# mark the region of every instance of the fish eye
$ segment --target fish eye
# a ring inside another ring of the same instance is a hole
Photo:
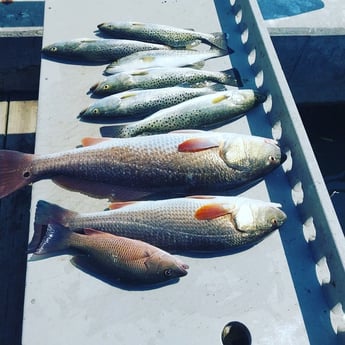
[[[50,49],[51,52],[56,52],[58,50],[56,46],[52,47]]]
[[[268,158],[270,162],[275,162],[276,161],[275,157],[270,155]]]
[[[171,276],[173,272],[172,269],[169,268],[169,269],[164,270],[164,276],[166,277],[170,277]]]
[[[106,84],[103,86],[103,90],[107,90],[111,87],[110,86],[109,84]]]
[[[273,218],[271,221],[271,224],[275,226],[276,225],[278,224],[277,219]]]
[[[92,110],[92,113],[95,115],[99,114],[99,109],[96,108]]]

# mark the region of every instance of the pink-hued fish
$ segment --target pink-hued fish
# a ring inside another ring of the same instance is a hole
[[[97,212],[79,213],[42,200],[37,203],[35,218],[35,232],[29,248],[34,251],[42,236],[41,231],[42,225],[53,223],[61,224],[75,231],[89,227],[117,235],[142,240],[166,250],[192,250],[213,251],[238,248],[254,244],[261,240],[284,223],[287,215],[280,209],[280,204],[241,197],[219,196],[192,196],[194,197],[176,198],[153,201],[119,202],[110,205],[110,210]]]
[[[188,266],[179,259],[164,251],[147,243],[140,241],[117,236],[92,229],[85,229],[83,234],[74,232],[60,225],[53,224],[49,224],[44,238],[34,254],[38,255],[56,253],[68,250],[77,250],[83,255],[87,255],[102,271],[122,280],[138,283],[157,283],[162,282],[187,275]]]
[[[8,150],[0,150],[0,199],[22,187],[40,180],[49,179],[68,189],[81,192],[94,197],[116,200],[136,200],[157,193],[165,193],[177,195],[202,194],[239,187],[258,180],[280,165],[285,156],[275,141],[271,139],[248,135],[221,132],[201,131],[182,131],[156,135],[130,138],[90,138],[82,140],[84,147],[50,154],[34,155]]]

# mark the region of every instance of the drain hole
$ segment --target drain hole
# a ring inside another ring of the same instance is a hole
[[[236,321],[232,321],[225,325],[222,331],[221,337],[222,343],[224,345],[251,345],[252,340],[251,337],[250,333],[248,329],[243,323]]]

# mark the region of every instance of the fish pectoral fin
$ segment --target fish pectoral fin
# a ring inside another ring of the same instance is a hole
[[[125,202],[114,202],[110,204],[109,203],[108,209],[111,210],[119,209],[126,206],[137,203],[137,201],[129,201]]]
[[[219,95],[221,96],[216,96],[212,99],[212,103],[215,104],[222,102],[222,101],[227,99],[230,97],[226,95]]]
[[[137,93],[133,92],[129,93],[127,93],[122,95],[120,98],[121,99],[125,99],[137,96]]]
[[[155,60],[155,57],[153,56],[145,56],[140,59],[140,60],[147,63],[151,62]]]
[[[105,137],[99,138],[90,137],[86,137],[81,140],[81,143],[83,147],[89,146],[96,145],[103,142],[110,140],[112,139],[110,138],[103,138]]]
[[[204,137],[206,138],[193,138],[185,140],[185,141],[178,145],[178,151],[181,152],[196,152],[205,150],[217,147],[219,147],[219,142],[213,139]]]
[[[150,73],[146,70],[138,70],[131,72],[130,75],[135,76],[142,76],[147,75]]]
[[[196,210],[195,214],[194,215],[197,220],[210,220],[232,213],[227,209],[223,206],[224,205],[214,203],[216,204],[209,204],[202,206]]]
[[[138,200],[143,198],[151,194],[151,193],[143,191],[139,191],[125,187],[94,181],[85,180],[78,178],[63,176],[57,176],[51,180],[58,185],[68,190],[75,191],[82,193],[95,198],[104,199],[108,199],[111,201],[119,201]]]

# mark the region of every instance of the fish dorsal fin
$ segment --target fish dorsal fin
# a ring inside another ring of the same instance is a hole
[[[106,236],[113,237],[114,235],[105,232],[90,228],[84,228],[83,231],[85,235],[92,236]]]
[[[133,92],[131,93],[127,93],[121,96],[120,99],[125,99],[137,96],[137,94]]]
[[[135,76],[140,76],[147,75],[150,73],[146,70],[138,70],[131,72],[130,75]]]
[[[137,203],[137,201],[130,201],[126,202],[114,202],[110,204],[109,203],[108,209],[112,210],[119,209],[126,206]]]
[[[209,220],[217,218],[225,215],[230,213],[230,211],[220,204],[209,204],[202,206],[196,210],[195,215],[194,215],[196,219],[201,220]]]
[[[181,152],[196,152],[206,150],[212,148],[218,147],[219,143],[215,140],[208,138],[204,137],[206,138],[193,138],[185,140],[185,141],[178,145],[178,151]]]
[[[147,55],[149,56],[143,56],[140,60],[147,63],[151,62],[155,60],[155,57],[153,56]]]
[[[212,103],[215,104],[222,102],[224,100],[229,98],[229,96],[222,94],[224,95],[221,95],[217,96],[212,99]]]
[[[81,140],[82,146],[89,146],[96,145],[103,142],[111,140],[113,138],[98,138],[90,137],[86,137]]]

